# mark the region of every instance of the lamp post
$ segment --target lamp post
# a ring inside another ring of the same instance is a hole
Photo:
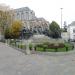
[[[60,8],[61,10],[61,29],[62,27],[62,9],[64,8]]]

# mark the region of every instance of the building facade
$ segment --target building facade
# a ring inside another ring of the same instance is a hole
[[[35,14],[33,10],[31,10],[27,7],[22,7],[24,8],[14,9],[14,11],[15,21],[16,19],[19,20],[23,21],[28,20],[34,20],[35,18]]]
[[[12,10],[14,11],[14,15],[11,16],[15,19],[13,20],[18,20],[22,21],[24,27],[30,29],[34,30],[35,28],[37,32],[39,30],[44,30],[49,28],[49,22],[47,21],[43,18],[38,18],[35,16],[35,12],[27,7],[25,7],[21,8]]]
[[[75,21],[74,21],[70,24],[69,24],[67,29],[69,37],[70,40],[73,41],[75,40]]]

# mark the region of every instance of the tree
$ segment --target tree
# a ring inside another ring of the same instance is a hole
[[[65,20],[64,23],[64,32],[67,32],[67,25]]]
[[[12,28],[7,27],[5,30],[4,35],[5,39],[11,39],[12,38],[11,29]]]
[[[3,38],[0,39],[3,39],[5,35],[6,33],[4,32],[8,30],[5,29],[10,25],[11,20],[10,22],[11,18],[11,15],[10,17],[9,11],[4,11],[0,10],[0,28],[1,36],[3,36]]]
[[[61,31],[59,25],[54,21],[52,21],[52,22],[49,27],[49,28],[51,32],[51,37],[54,38],[60,38],[61,36]]]
[[[20,37],[20,31],[21,31],[23,26],[22,25],[21,21],[14,21],[11,27],[11,30],[13,38],[16,39]]]
[[[64,26],[65,27],[61,28],[61,32],[67,32],[67,25],[65,20],[64,22]]]
[[[5,15],[3,11],[0,11],[0,25],[2,35],[3,33],[5,20],[4,15]]]

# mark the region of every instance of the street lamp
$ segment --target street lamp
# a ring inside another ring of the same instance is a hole
[[[61,29],[62,27],[62,9],[64,8],[60,8],[61,10]]]

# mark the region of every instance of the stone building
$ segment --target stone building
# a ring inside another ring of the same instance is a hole
[[[44,30],[49,28],[49,22],[47,21],[43,18],[38,18],[35,16],[35,12],[27,7],[23,7],[23,8],[14,9],[13,12],[14,10],[14,15],[12,17],[15,19],[13,20],[18,20],[22,21],[24,27],[30,29],[34,30],[35,28],[37,32],[39,30],[37,29]]]
[[[23,21],[28,20],[34,20],[35,18],[35,14],[33,10],[31,10],[27,7],[22,7],[24,8],[14,9],[15,21],[16,19],[19,20]]]
[[[67,31],[69,36],[69,40],[74,41],[75,41],[75,21],[72,22],[72,23],[68,25]]]

